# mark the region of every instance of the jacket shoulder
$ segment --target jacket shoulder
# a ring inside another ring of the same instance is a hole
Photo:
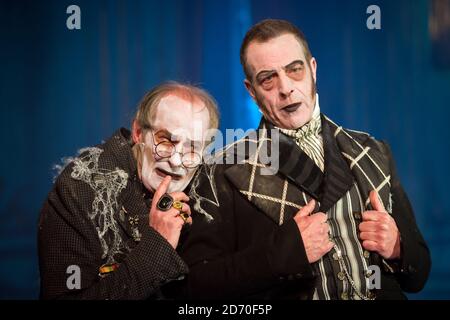
[[[326,121],[328,123],[335,135],[340,131],[341,131],[351,139],[362,146],[377,150],[384,154],[390,154],[390,150],[389,145],[385,141],[377,139],[369,133],[367,132],[346,128],[340,126],[324,115]]]
[[[370,147],[371,149],[375,149],[380,152],[386,155],[390,155],[390,148],[387,142],[382,140],[377,139],[368,133],[367,132],[359,131],[351,129],[344,129],[354,140],[358,142],[362,145],[366,147]]]

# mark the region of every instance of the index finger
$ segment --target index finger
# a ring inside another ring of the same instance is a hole
[[[162,181],[156,190],[152,201],[152,207],[156,207],[156,205],[159,200],[166,192],[168,188],[171,181],[171,176],[167,175]]]
[[[316,202],[314,199],[311,199],[308,203],[299,210],[297,214],[298,215],[302,217],[305,217],[310,215],[314,210]]]

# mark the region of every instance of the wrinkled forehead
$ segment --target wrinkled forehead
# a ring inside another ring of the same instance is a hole
[[[203,141],[205,133],[209,128],[209,111],[202,100],[196,97],[190,98],[186,98],[171,94],[162,98],[157,106],[153,121],[153,126],[155,130],[165,130],[172,134],[177,140],[187,140]]]
[[[299,39],[292,34],[284,34],[264,42],[252,41],[249,45],[246,51],[246,60],[248,65],[253,73],[254,74],[264,69],[270,70],[271,69],[275,69],[283,67],[296,60],[303,60],[307,65],[304,49]]]

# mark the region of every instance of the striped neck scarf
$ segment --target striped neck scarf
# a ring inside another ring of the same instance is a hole
[[[321,133],[322,130],[321,125],[320,111],[318,94],[316,94],[316,103],[313,111],[312,118],[308,123],[299,128],[294,130],[284,129],[278,128],[281,132],[288,136],[293,138],[296,143],[315,163],[321,170],[323,173],[324,169],[324,154],[323,141]]]

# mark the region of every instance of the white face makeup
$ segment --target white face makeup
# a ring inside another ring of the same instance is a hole
[[[250,94],[258,105],[265,118],[277,127],[288,129],[297,129],[311,120],[315,104],[315,93],[316,63],[314,58],[307,62],[301,42],[292,34],[285,34],[265,42],[251,42],[246,53],[246,60],[252,73],[252,81],[245,80],[245,84]]]
[[[183,154],[189,154],[193,152],[198,152],[201,156],[204,145],[204,139],[206,132],[209,128],[209,111],[200,100],[189,101],[174,94],[162,98],[156,110],[151,130],[145,131],[145,134],[141,134],[140,140],[144,145],[141,173],[141,180],[149,191],[155,191],[163,180],[165,176],[170,175],[172,179],[167,192],[181,191],[185,189],[195,173],[195,169],[183,167]],[[168,145],[173,144],[175,148],[175,152],[170,157],[161,157],[156,152],[156,145],[161,142]]]

